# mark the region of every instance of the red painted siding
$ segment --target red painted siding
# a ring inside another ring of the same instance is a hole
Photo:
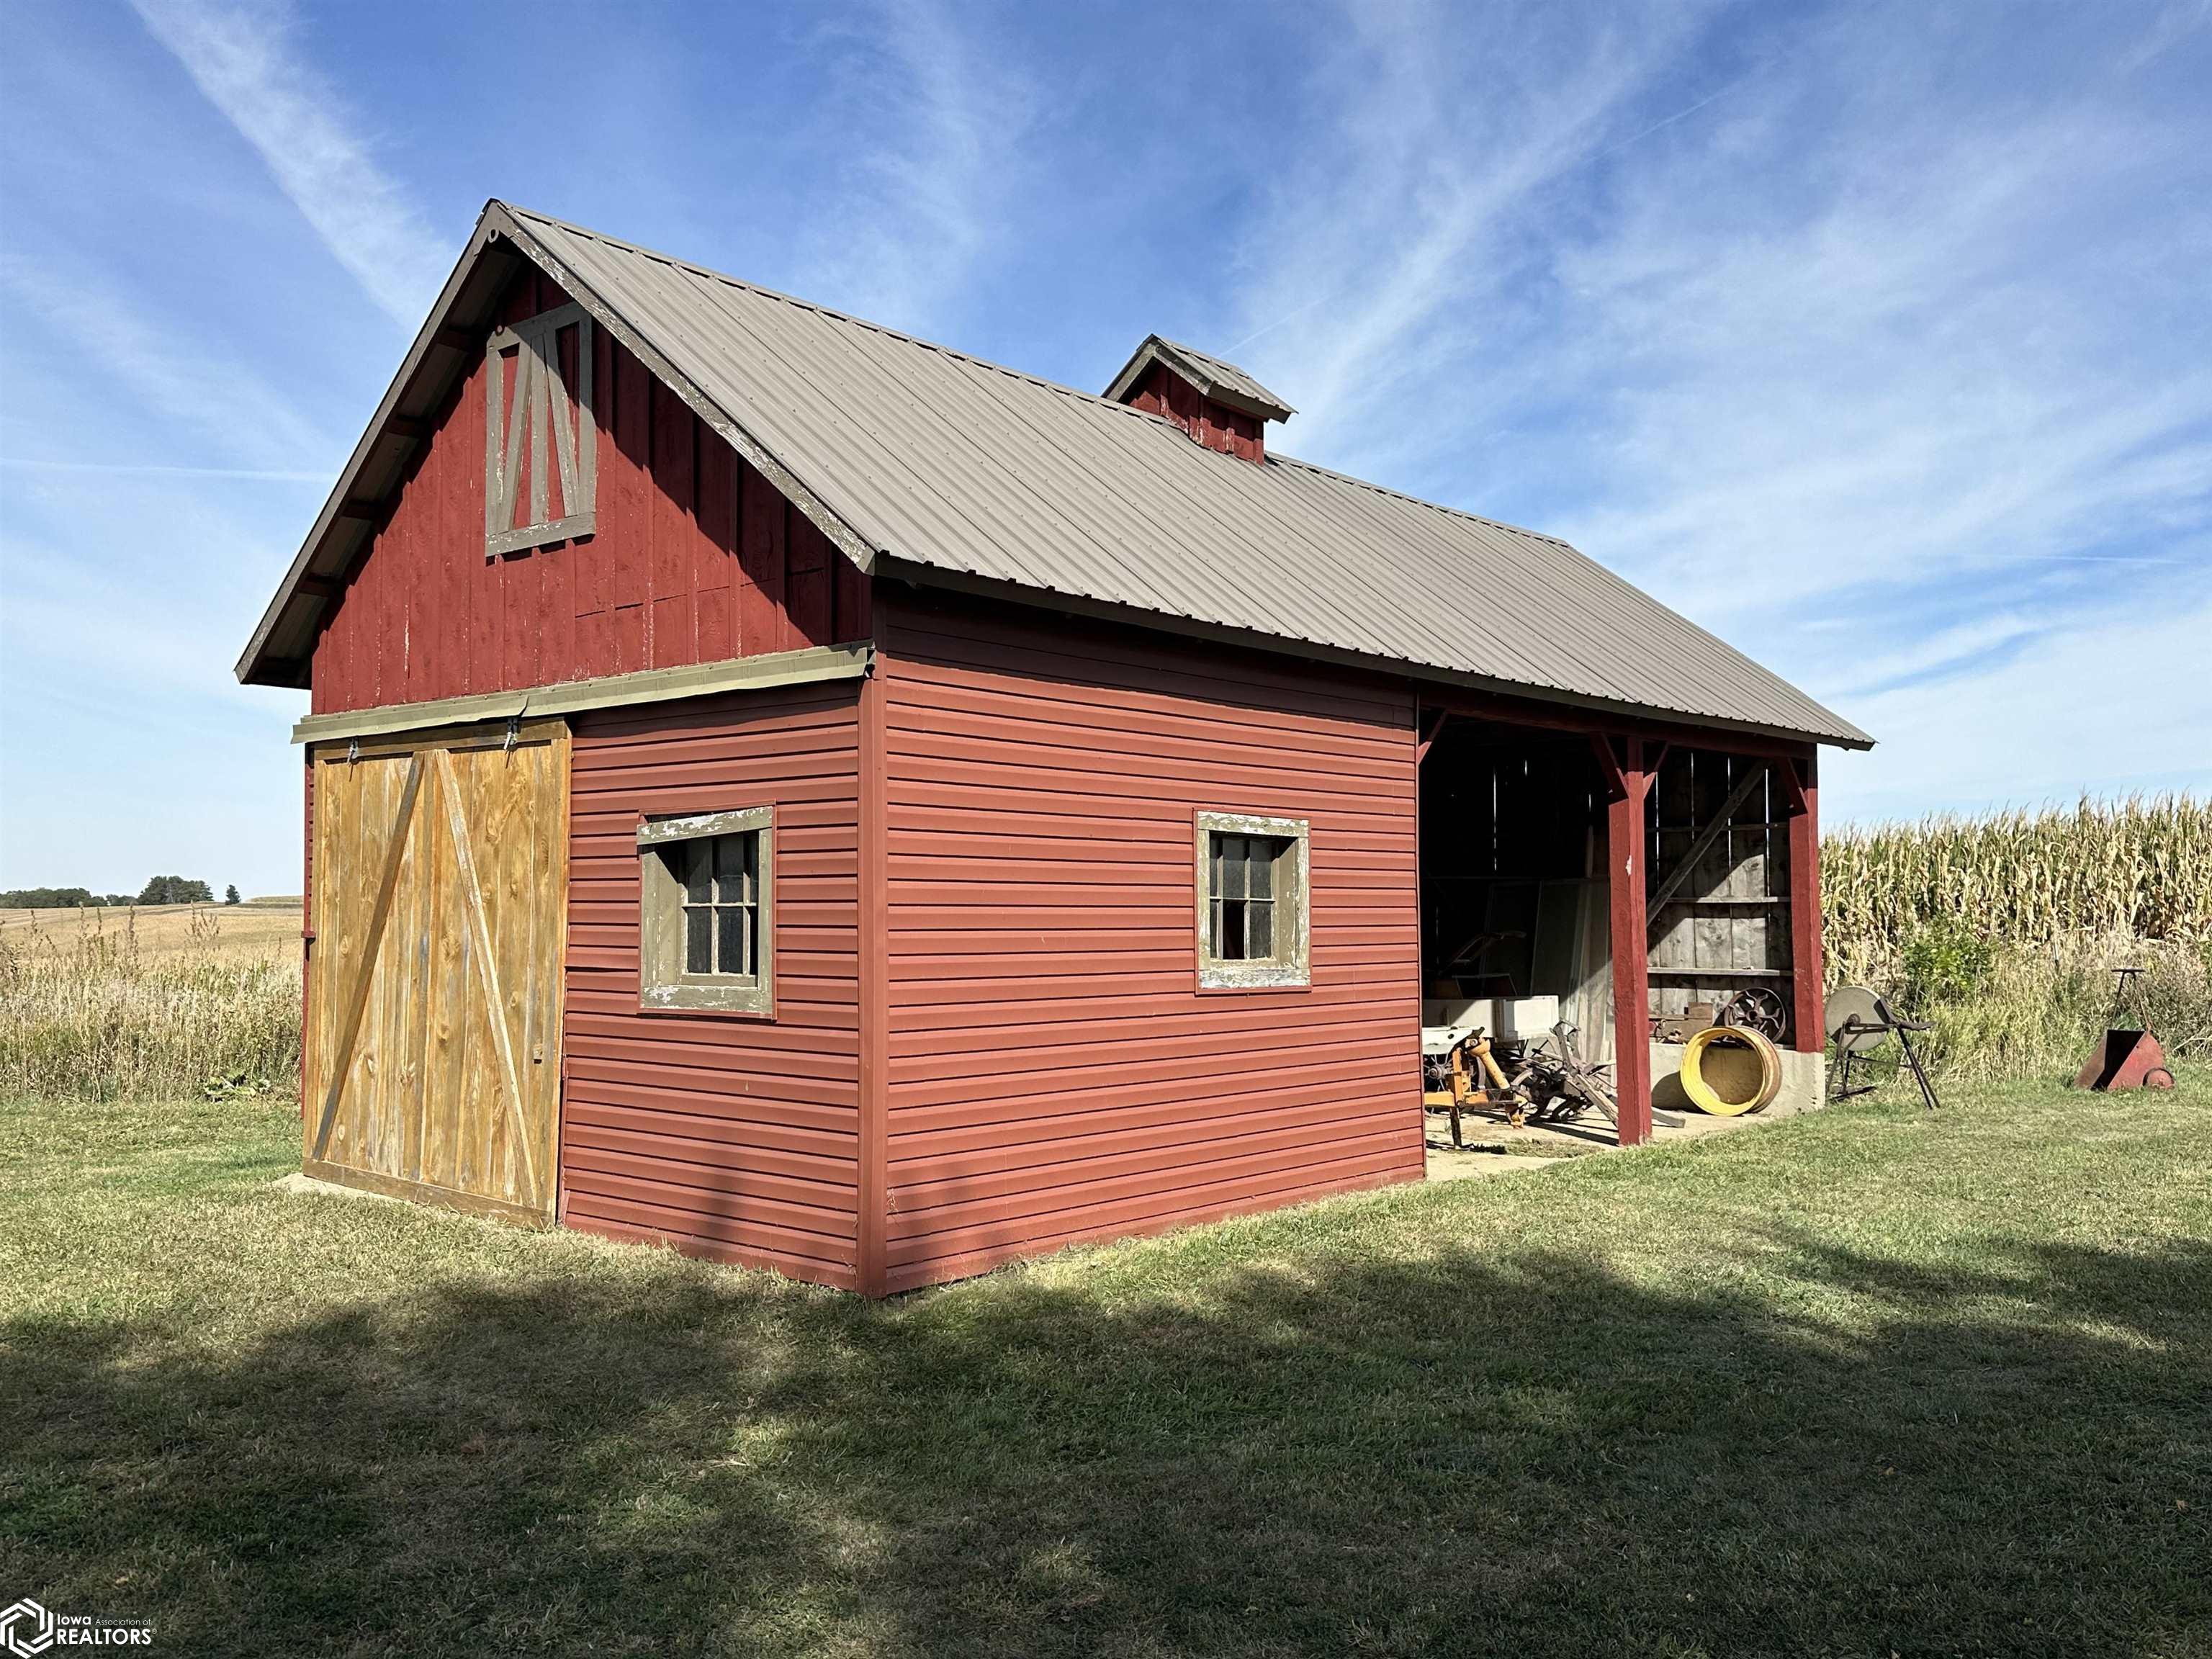
[[[888,1012],[885,1287],[893,1291],[958,1276],[1079,1239],[1146,1231],[1331,1192],[1419,1178],[1424,1158],[1419,1097],[1415,738],[1411,692],[1386,681],[970,601],[899,594],[878,593],[885,712]],[[1312,988],[1257,993],[1196,990],[1194,815],[1200,808],[1300,817],[1310,820]]]
[[[438,414],[325,624],[313,656],[313,708],[320,713],[433,700],[867,638],[869,586],[856,568],[635,358],[595,328],[593,411],[598,428],[597,533],[590,538],[487,561],[483,551],[486,370],[480,353]],[[534,274],[518,280],[498,314],[510,323],[567,302],[550,280]]]
[[[846,683],[592,713],[574,722],[571,859],[561,1162],[562,1217],[568,1224],[610,1236],[668,1242],[688,1253],[776,1268],[801,1279],[854,1285],[859,1127],[858,691]],[[775,817],[775,1018],[640,1009],[638,825],[646,814],[720,811],[773,804]]]
[[[1264,423],[1255,417],[1215,403],[1163,364],[1154,363],[1126,400],[1133,405],[1172,420],[1203,446],[1255,463],[1264,460]]]

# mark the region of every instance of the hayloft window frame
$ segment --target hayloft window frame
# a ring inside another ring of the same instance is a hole
[[[594,320],[580,304],[572,302],[493,331],[486,345],[486,556],[489,559],[596,533],[596,429],[593,414]],[[577,342],[575,384],[572,391],[560,370],[560,335],[573,326]],[[514,523],[526,453],[530,488],[528,523]],[[557,469],[563,516],[552,519],[550,483]],[[511,404],[507,394],[507,365],[513,352],[516,380]]]
[[[1198,988],[1203,991],[1292,989],[1310,988],[1310,821],[1302,818],[1201,810],[1194,814],[1194,856]],[[1268,949],[1266,955],[1223,954],[1223,947],[1249,953],[1255,905],[1265,905]],[[1250,878],[1251,852],[1255,843],[1273,848],[1266,865],[1267,892],[1255,900]],[[1228,854],[1234,850],[1246,877],[1241,884],[1227,878]],[[1237,907],[1237,922],[1227,921],[1231,905]]]
[[[640,998],[642,1010],[685,1010],[774,1018],[775,963],[775,816],[772,805],[647,820],[635,832],[640,864]],[[725,932],[732,915],[750,923],[735,946],[750,970],[723,971],[733,939]],[[730,889],[723,884],[724,849],[738,849],[727,860],[748,870],[750,880]],[[700,916],[705,916],[708,970],[694,966]],[[697,860],[710,860],[705,890],[686,882]]]

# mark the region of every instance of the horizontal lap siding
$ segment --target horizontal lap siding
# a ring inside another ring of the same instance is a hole
[[[878,593],[884,646],[888,939],[886,1263],[890,1290],[945,1279],[1077,1241],[1154,1230],[1420,1175],[1414,733],[1410,695],[1378,680],[972,601]],[[1312,989],[1251,994],[1196,990],[1193,815],[1200,808],[1304,817],[1310,822]]]
[[[489,559],[485,556],[485,366],[481,345],[416,453],[325,624],[313,655],[313,711],[322,714],[507,690],[868,638],[868,579],[605,330],[595,329],[592,411],[597,428],[596,532],[590,537]],[[545,276],[531,272],[509,290],[498,319],[513,324],[566,302],[566,295]]]
[[[571,899],[565,1022],[566,1078],[561,1150],[564,1219],[571,1225],[615,1237],[664,1240],[689,1253],[772,1267],[803,1278],[849,1287],[854,1281],[859,1111],[858,731],[854,689],[838,684],[594,714],[575,722],[572,781]],[[720,811],[763,804],[775,808],[775,1003],[774,1020],[640,1008],[638,825],[644,815]]]

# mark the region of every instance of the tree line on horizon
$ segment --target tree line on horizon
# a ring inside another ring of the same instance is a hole
[[[207,881],[173,875],[158,875],[151,877],[137,895],[116,894],[100,895],[82,887],[39,887],[0,890],[0,908],[61,908],[166,905],[215,902],[212,888]],[[230,906],[243,902],[235,884],[227,885],[222,902]]]

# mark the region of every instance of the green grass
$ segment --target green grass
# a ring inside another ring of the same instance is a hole
[[[1579,1160],[1540,1173],[1367,1197],[1057,1260],[883,1306],[568,1234],[532,1235],[409,1207],[270,1192],[297,1146],[289,1115],[247,1103],[0,1108],[0,1596],[156,1625],[155,1652],[1002,1654],[2212,1654],[2212,1077],[2189,1072],[2179,1096],[2115,1102],[2026,1086],[1954,1098],[1938,1118],[1876,1101],[1680,1147]]]

